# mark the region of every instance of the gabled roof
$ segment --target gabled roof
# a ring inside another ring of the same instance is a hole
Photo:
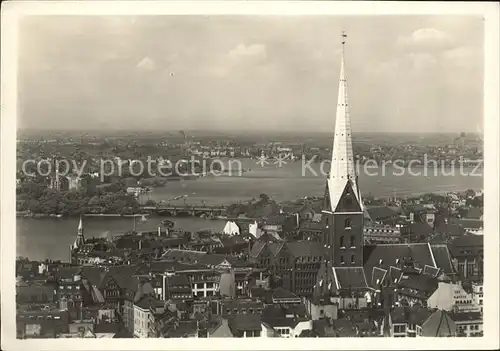
[[[398,287],[408,288],[414,290],[416,290],[428,296],[434,292],[438,287],[438,282],[437,278],[424,274],[416,274],[406,275],[405,273],[399,282]]]
[[[373,271],[373,267],[378,267],[387,269],[391,266],[397,266],[396,260],[400,260],[405,257],[412,258],[416,265],[420,265],[422,270],[426,264],[432,267],[436,267],[432,252],[428,243],[415,243],[413,244],[382,244],[365,246],[364,251],[364,267],[366,276],[369,282],[371,280],[371,276]]]
[[[441,310],[437,310],[429,316],[429,318],[423,323],[422,328],[422,337],[445,337],[456,336],[456,325],[448,312]]]
[[[450,253],[447,245],[443,244],[435,244],[430,246],[435,260],[437,265],[441,271],[447,274],[451,274],[455,271],[452,263]]]
[[[253,244],[251,251],[250,249],[250,257],[251,257],[255,258],[259,256],[260,253],[266,245],[266,242],[258,240]]]
[[[481,235],[474,235],[466,235],[456,238],[449,246],[450,253],[453,257],[476,256],[481,255],[484,251],[484,237]]]
[[[217,266],[221,264],[225,261],[227,261],[226,256],[221,254],[206,254],[200,259],[199,263],[204,265],[213,266]]]
[[[398,216],[398,213],[391,208],[386,206],[374,206],[372,207],[367,207],[367,210],[372,220],[377,221],[387,219],[393,217]]]
[[[138,301],[134,304],[143,309],[143,310],[148,309],[151,307],[164,306],[164,302],[157,299],[156,297],[152,296],[144,296]]]
[[[337,280],[339,289],[363,289],[368,288],[368,285],[366,279],[365,273],[363,267],[334,267],[335,272],[335,276]]]
[[[125,328],[123,328],[112,337],[114,338],[132,338],[134,337],[132,333],[131,333]]]

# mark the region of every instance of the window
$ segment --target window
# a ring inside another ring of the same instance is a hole
[[[355,236],[351,236],[350,245],[351,247],[355,247]]]
[[[343,256],[340,256],[340,263],[343,264],[344,264],[344,260]]]
[[[348,217],[345,221],[345,227],[346,229],[350,229],[351,227],[351,221]]]
[[[344,236],[341,236],[340,239],[340,247],[344,247]]]
[[[354,264],[355,262],[355,256],[353,255],[351,255],[351,264]]]

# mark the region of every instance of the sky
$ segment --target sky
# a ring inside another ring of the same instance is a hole
[[[476,16],[330,16],[142,16],[138,17],[86,16],[32,16],[23,18],[20,25],[18,79],[18,128],[160,130],[218,130],[321,131],[334,129],[340,62],[340,32],[347,31],[346,58],[346,74],[353,132],[483,132],[483,19]]]

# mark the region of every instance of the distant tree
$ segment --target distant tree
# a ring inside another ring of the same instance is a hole
[[[145,206],[156,206],[156,202],[153,200],[150,199],[145,202]]]
[[[264,204],[267,204],[269,202],[270,198],[267,194],[263,193],[262,192],[259,196],[260,202]]]
[[[474,190],[470,189],[469,189],[467,190],[466,190],[465,194],[466,198],[471,198],[475,197],[476,193]]]

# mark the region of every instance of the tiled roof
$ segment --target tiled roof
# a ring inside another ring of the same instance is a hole
[[[110,273],[111,275],[115,280],[119,287],[123,289],[128,287],[129,285],[130,279],[134,273],[138,270],[138,267],[134,265],[135,266],[119,266],[110,268]]]
[[[450,316],[446,311],[438,310],[429,316],[429,318],[423,323],[422,328],[422,337],[448,337],[456,335],[456,325]]]
[[[422,270],[426,264],[433,267],[435,266],[429,243],[416,243],[414,244],[384,244],[365,246],[364,253],[364,267],[366,276],[368,281],[371,281],[371,276],[373,271],[373,267],[378,267],[386,269],[397,265],[396,260],[405,258],[412,258],[415,265],[420,265]]]
[[[340,289],[352,289],[367,288],[368,286],[363,267],[335,267],[335,275],[337,279]]]
[[[377,221],[387,219],[393,217],[398,216],[398,213],[392,209],[386,206],[378,206],[374,207],[368,207],[367,209],[368,213],[372,220]]]
[[[432,267],[426,265],[422,273],[430,276],[435,277],[438,275],[440,269]]]
[[[438,280],[431,276],[423,274],[415,274],[407,275],[403,274],[403,276],[400,281],[398,285],[400,287],[407,288],[419,291],[427,295],[429,295],[435,291],[438,287]]]
[[[177,327],[172,329],[168,330],[165,336],[168,338],[181,338],[191,336],[196,334],[197,332],[197,321],[193,320],[188,320],[190,321],[179,321]]]
[[[83,277],[87,278],[90,283],[98,287],[100,286],[101,282],[105,272],[100,268],[98,267],[82,267],[82,273]]]
[[[465,235],[456,239],[449,245],[450,252],[453,257],[474,256],[481,255],[484,251],[484,239],[482,235]]]
[[[274,289],[272,293],[272,297],[276,299],[294,299],[298,298],[298,296],[291,292],[282,288],[283,287],[279,287],[275,289]]]
[[[77,266],[78,267],[60,267],[55,274],[56,278],[61,279],[65,279],[74,277],[76,275],[81,272],[81,267]]]
[[[414,324],[422,326],[422,325],[427,319],[431,315],[432,311],[424,307],[395,307],[391,312],[391,317],[392,323],[405,323]]]
[[[276,257],[284,245],[284,243],[282,242],[278,242],[274,243],[268,243],[267,246],[268,248],[271,252],[272,256]]]
[[[250,330],[254,331],[261,330],[261,315],[253,314],[238,314],[233,316],[229,320],[229,326],[231,330],[238,331],[250,331]]]
[[[156,298],[157,297],[151,296],[145,296],[135,303],[135,305],[136,305],[142,309],[149,309],[150,307],[163,306],[164,304],[165,303],[161,301]]]
[[[313,329],[314,333],[320,337],[334,337],[335,335],[335,331],[332,324],[331,325],[327,319],[320,319],[318,320],[313,320]]]
[[[112,337],[115,338],[132,338],[134,337],[132,333],[131,333],[125,328],[123,328]]]
[[[250,252],[250,257],[257,258],[260,253],[265,246],[266,246],[266,242],[258,240],[257,240],[252,247],[252,248]]]
[[[221,254],[205,254],[199,261],[199,263],[204,265],[211,266],[217,266],[226,261],[226,256]]]
[[[448,222],[450,223],[438,223],[435,228],[434,230],[436,233],[440,233],[445,234],[452,236],[460,236],[466,233],[463,227],[461,227],[458,223],[454,223]]]
[[[441,244],[431,244],[431,248],[436,264],[440,269],[443,272],[447,274],[452,274],[454,271],[453,265],[451,259],[450,253],[447,245]]]

